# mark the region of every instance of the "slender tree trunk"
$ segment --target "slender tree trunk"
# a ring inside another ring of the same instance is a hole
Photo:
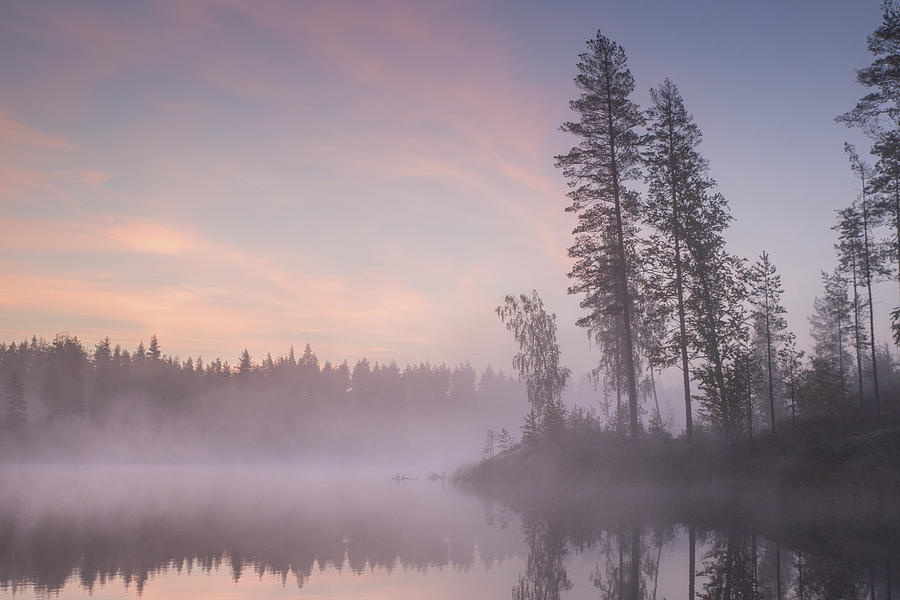
[[[637,441],[639,437],[639,429],[637,403],[637,393],[632,330],[632,302],[628,287],[627,264],[625,248],[618,166],[616,158],[616,139],[611,111],[607,109],[607,122],[609,134],[610,167],[616,222],[616,239],[619,262],[618,268],[619,298],[622,308],[623,355],[629,403],[630,433],[632,440]],[[611,74],[607,71],[605,75],[606,103],[609,108],[614,104],[610,82]]]
[[[679,342],[681,355],[685,409],[686,436],[689,446],[693,441],[693,430],[692,407],[690,384],[690,376],[687,343],[686,320],[684,302],[681,259],[680,241],[676,233],[675,238],[676,285],[680,334]]]
[[[898,287],[900,287],[900,181],[896,175],[894,177],[894,191],[895,241],[895,251],[897,255],[897,273]]]
[[[748,440],[752,440],[753,436],[752,392],[752,387],[751,362],[749,353],[749,349],[746,359],[746,381],[747,385],[746,392],[747,392],[746,401],[748,424]]]
[[[688,354],[688,341],[686,329],[686,318],[684,300],[683,277],[683,270],[681,254],[681,226],[678,202],[677,183],[675,178],[676,162],[674,143],[674,132],[672,122],[672,112],[671,97],[666,104],[669,135],[669,181],[672,205],[672,227],[674,247],[676,276],[675,281],[680,336],[679,341],[683,378],[683,388],[685,407],[685,426],[687,443],[691,446],[693,439],[693,426],[690,385],[690,378]]]
[[[616,404],[616,431],[618,435],[624,433],[624,418],[622,404],[621,381],[621,351],[620,346],[619,337],[617,334],[615,346],[615,359],[614,366],[615,374]]]
[[[804,596],[805,588],[804,590],[803,567],[803,556],[802,552],[798,554],[798,560],[797,564],[798,572],[798,600],[804,600]]]
[[[792,429],[796,428],[796,398],[795,379],[795,375],[793,371],[794,367],[795,366],[791,365],[790,383],[791,407],[791,413]],[[791,355],[791,360],[793,360],[793,355]]]
[[[856,255],[854,251],[851,261],[853,293],[855,347],[856,352],[857,372],[860,410],[863,410],[863,385],[862,362],[860,344],[859,304],[857,274]]]
[[[654,369],[652,365],[650,365],[649,368],[651,379],[651,389],[655,405],[656,415],[656,419],[658,424],[662,429],[662,424],[661,413],[659,405],[658,396],[656,387],[655,382],[655,374]]]
[[[843,337],[842,330],[842,322],[840,312],[838,312],[837,317],[838,349],[838,358],[840,381],[840,385],[841,401],[845,400],[846,396],[844,364],[843,355],[843,348],[842,341]]]
[[[773,370],[772,343],[770,325],[769,285],[767,280],[765,286],[765,328],[766,340],[767,362],[768,386],[768,390],[770,410],[770,422],[771,432],[774,437],[776,431],[775,420],[774,397]]]
[[[864,246],[864,273],[868,299],[869,315],[872,374],[876,414],[876,421],[880,422],[881,417],[879,387],[878,382],[876,352],[876,346],[874,328],[874,306],[872,298],[872,279],[870,255],[868,232],[869,225],[868,202],[865,189],[865,179],[863,178],[862,204],[863,220]]]

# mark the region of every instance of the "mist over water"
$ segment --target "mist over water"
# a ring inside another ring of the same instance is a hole
[[[470,598],[688,598],[693,538],[695,597],[700,598],[867,598],[872,587],[883,598],[898,566],[896,538],[846,539],[841,546],[822,542],[828,536],[827,523],[819,530],[759,530],[736,512],[731,518],[674,518],[668,509],[611,490],[592,499],[548,491],[543,500],[511,506],[464,492],[446,482],[411,473],[412,480],[396,481],[380,469],[300,469],[281,466],[264,467],[5,466],[0,474],[0,597],[184,597],[201,596],[251,598],[261,597]]]

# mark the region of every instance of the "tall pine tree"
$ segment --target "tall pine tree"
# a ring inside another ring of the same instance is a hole
[[[579,120],[564,123],[561,129],[579,138],[579,143],[567,153],[556,157],[558,166],[568,180],[570,204],[566,210],[577,215],[579,223],[574,230],[575,242],[568,252],[576,262],[569,276],[576,281],[568,292],[583,295],[582,305],[590,314],[578,323],[589,328],[603,349],[618,346],[617,358],[621,363],[628,399],[630,432],[633,440],[639,437],[637,382],[634,334],[634,298],[639,270],[637,254],[641,206],[639,195],[625,184],[639,176],[640,156],[640,137],[637,130],[644,122],[642,111],[629,98],[634,89],[634,81],[627,67],[625,53],[621,47],[598,32],[596,37],[587,42],[587,51],[580,55],[575,83],[582,93],[569,104]]]
[[[651,281],[645,294],[654,297],[666,323],[657,342],[659,346],[658,363],[662,367],[680,363],[685,410],[686,438],[690,443],[693,433],[689,356],[690,338],[685,297],[689,288],[685,281],[690,271],[688,248],[685,244],[685,236],[696,231],[688,225],[701,219],[703,192],[712,187],[712,183],[706,176],[707,164],[697,150],[701,140],[701,132],[686,109],[676,85],[667,79],[656,89],[650,89],[651,105],[647,112],[648,130],[645,157],[649,194],[646,202],[645,222],[653,228],[647,254]]]

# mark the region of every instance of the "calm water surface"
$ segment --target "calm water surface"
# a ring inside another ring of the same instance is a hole
[[[603,502],[568,508],[563,501],[514,510],[423,478],[395,483],[386,473],[347,472],[338,475],[288,469],[7,467],[0,470],[0,598],[281,598],[464,599],[647,598],[776,598],[793,599],[900,598],[895,573],[897,558],[887,540],[867,539],[863,542],[819,543],[814,535],[756,531],[739,520],[715,527],[620,511],[606,512]],[[822,523],[822,537],[828,539],[832,523]]]

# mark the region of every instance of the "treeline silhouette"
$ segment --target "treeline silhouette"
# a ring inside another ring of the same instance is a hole
[[[63,448],[68,453],[123,457],[172,458],[188,454],[199,456],[291,456],[312,451],[344,457],[446,450],[478,448],[487,427],[515,426],[524,400],[519,382],[487,366],[479,375],[469,363],[453,367],[423,363],[401,367],[395,362],[380,364],[363,358],[354,363],[321,363],[309,344],[298,357],[294,352],[256,362],[245,349],[237,366],[218,359],[206,362],[200,357],[183,360],[163,354],[157,336],[131,352],[105,338],[89,349],[75,336],[60,334],[49,342],[36,337],[20,343],[0,343],[0,376],[5,404],[2,450],[6,456],[39,457]]]

